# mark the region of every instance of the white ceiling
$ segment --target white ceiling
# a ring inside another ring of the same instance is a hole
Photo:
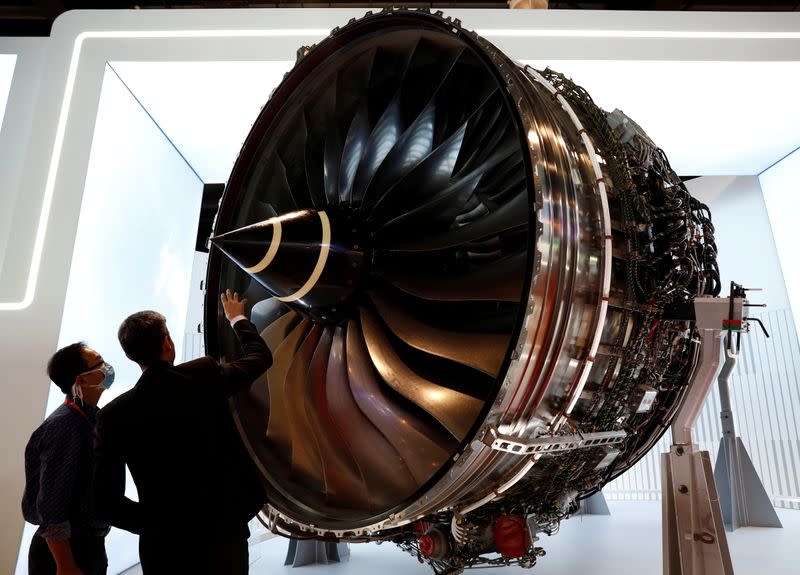
[[[756,175],[800,145],[800,62],[568,61],[528,62],[539,69],[549,66],[571,77],[591,94],[596,103],[605,110],[621,109],[644,128],[653,140],[665,150],[676,172],[681,175]],[[241,145],[260,109],[292,62],[252,61],[248,62],[115,62],[111,64],[128,87],[205,182],[226,182]]]

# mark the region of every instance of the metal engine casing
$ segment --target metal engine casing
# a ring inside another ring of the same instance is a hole
[[[408,302],[375,293],[372,275],[424,300],[429,286],[386,272],[399,261],[407,275],[408,231],[381,240],[388,216],[371,228],[369,222],[382,202],[394,201],[391,188],[367,209],[356,203],[354,190],[329,192],[327,175],[311,175],[315,167],[330,169],[329,152],[313,148],[331,140],[330,131],[315,140],[313,116],[326,86],[320,78],[336,78],[330,110],[345,109],[339,86],[352,70],[368,68],[363,108],[369,109],[379,67],[356,66],[370,50],[412,50],[406,61],[413,62],[421,41],[460,54],[441,82],[444,87],[467,56],[469,66],[483,67],[482,81],[496,82],[498,104],[508,116],[507,142],[516,142],[520,186],[509,202],[525,215],[513,242],[494,229],[501,253],[483,268],[475,262],[474,273],[494,273],[500,262],[514,261],[515,303],[491,385],[479,394],[480,403],[443,460],[411,490],[399,491],[392,505],[365,504],[365,512],[338,511],[335,496],[319,502],[309,496],[317,482],[328,488],[333,463],[323,452],[325,419],[312,412],[324,404],[309,398],[329,380],[315,383],[311,371],[277,383],[267,374],[251,391],[234,398],[233,411],[244,440],[261,470],[271,502],[264,516],[278,532],[343,539],[408,539],[417,520],[441,524],[473,514],[490,518],[507,512],[536,517],[545,529],[573,511],[576,499],[588,495],[630,467],[657,441],[676,412],[698,357],[692,322],[670,320],[666,309],[718,291],[713,230],[707,209],[690,196],[660,151],[635,123],[618,111],[604,114],[584,91],[556,72],[535,70],[514,63],[490,43],[437,12],[388,10],[352,21],[315,47],[299,49],[297,62],[262,110],[233,170],[215,224],[215,235],[291,211],[278,208],[287,192],[272,192],[274,165],[282,165],[291,195],[293,173],[306,172],[308,202],[292,196],[296,209],[345,210],[354,230],[363,223],[369,248],[354,247],[369,263],[346,313],[327,325],[312,305],[265,303],[264,338],[277,337],[269,326],[291,312],[306,326],[297,341],[315,340],[306,357],[311,358],[326,337],[349,347],[348,334],[366,338],[380,328],[404,345],[468,364],[454,349],[473,332],[435,328],[455,340],[431,351],[395,319],[381,317],[382,310],[396,311]],[[235,358],[238,348],[225,328],[214,288],[236,287],[260,304],[276,296],[228,261],[219,250],[211,250],[205,327],[207,350],[213,355]],[[269,419],[280,405],[290,405],[288,413],[305,414],[320,430],[282,432],[281,441],[315,440],[322,474],[300,489],[293,485],[299,457],[314,458],[292,442],[287,455],[273,459]],[[388,111],[362,113],[357,102],[334,119],[347,128],[337,169],[345,169],[350,134],[360,134],[367,151]],[[397,402],[422,397],[399,381],[387,383],[386,368],[374,354],[377,344],[367,341],[364,347],[374,364],[377,383]],[[502,213],[502,202],[481,199],[489,214],[430,234],[463,234]],[[429,157],[452,140],[448,124],[436,140],[444,105],[433,110]],[[462,157],[481,154],[461,145],[447,184],[452,187]],[[293,168],[287,149],[303,150],[304,168]],[[304,118],[304,136],[293,136],[288,119]],[[414,91],[399,80],[397,93],[412,100]],[[495,165],[476,177],[500,181]],[[465,119],[462,143],[478,128]],[[429,108],[423,106],[419,116],[402,125],[410,131]],[[267,212],[249,216],[258,202],[270,206]],[[455,417],[459,407],[450,403],[446,415]],[[339,431],[349,423],[330,419]],[[323,182],[323,192],[314,192],[314,181]],[[302,384],[305,395],[290,394]],[[423,243],[426,229],[415,230]],[[409,62],[403,78],[415,70]],[[436,426],[445,418],[435,411]],[[414,359],[411,351],[397,355]],[[404,241],[402,249],[389,244]]]

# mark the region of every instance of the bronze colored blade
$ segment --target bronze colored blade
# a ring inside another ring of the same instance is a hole
[[[348,369],[345,358],[345,329],[337,326],[332,342],[328,363],[326,391],[330,418],[349,452],[353,454],[366,482],[366,489],[362,496],[376,506],[383,507],[395,505],[412,493],[416,486],[414,479],[402,458],[389,441],[361,410],[354,399],[348,380]]]
[[[472,367],[494,377],[498,375],[509,344],[510,334],[489,334],[452,332],[433,327],[416,319],[391,302],[389,298],[372,290],[370,296],[382,318],[395,335],[411,346],[423,351]]]
[[[325,329],[322,333],[309,366],[305,398],[305,409],[311,430],[319,447],[319,454],[321,458],[326,498],[329,504],[344,508],[369,509],[363,477],[347,445],[330,415],[326,390],[327,378],[327,367],[331,352],[333,333],[332,329]]]
[[[296,326],[299,322],[299,315],[295,312],[291,310],[273,321],[261,332],[261,336],[271,350],[276,350]]]
[[[299,315],[287,308],[286,313],[276,318],[261,332],[261,336],[271,351],[277,350],[280,344],[299,322]],[[267,421],[270,417],[271,402],[268,377],[270,370],[266,370],[246,391],[251,401],[260,406]],[[260,303],[269,302],[273,300],[264,300]],[[268,316],[264,314],[261,319]],[[278,419],[282,418],[279,413]],[[277,310],[268,310],[272,312]]]
[[[460,441],[464,439],[483,406],[483,402],[460,392],[438,385],[419,376],[408,367],[395,352],[377,320],[370,312],[362,307],[360,315],[364,338],[372,363],[387,384],[431,415],[445,427],[450,433]]]
[[[437,431],[435,427],[402,406],[382,389],[376,377],[361,330],[355,321],[351,321],[348,328],[346,344],[348,374],[352,392],[358,406],[394,446],[413,475],[418,487],[425,483],[443,464],[448,458],[454,445],[441,442],[442,433]]]
[[[288,370],[294,359],[297,349],[311,324],[310,320],[304,320],[297,326],[277,345],[271,348],[273,356],[273,364],[267,373],[270,399],[270,416],[267,427],[267,437],[275,447],[279,454],[288,460],[291,452],[291,429],[292,423],[289,418],[288,413],[290,402],[286,396],[284,384]],[[269,344],[281,337],[285,328],[283,322],[289,322],[289,313],[278,320],[274,324],[266,329],[267,335],[264,339]]]
[[[298,483],[310,489],[320,491],[324,488],[322,464],[317,443],[311,428],[312,422],[307,418],[304,399],[308,369],[322,329],[319,325],[314,324],[299,347],[287,372],[284,383],[284,393],[289,400],[287,414],[291,423],[291,468],[290,477]]]

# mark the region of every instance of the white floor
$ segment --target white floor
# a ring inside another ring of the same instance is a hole
[[[615,575],[619,574],[662,575],[660,502],[613,502],[609,504],[612,516],[577,516],[563,523],[560,532],[552,537],[543,536],[538,543],[548,552],[531,571],[518,568],[500,568],[477,572],[489,575],[503,575],[513,573],[529,573],[537,575]],[[251,548],[251,575],[299,574],[304,575],[337,574],[360,575],[397,575],[432,574],[429,568],[391,544],[350,544],[350,560],[338,564],[306,566],[294,569],[283,565],[289,541],[275,538]],[[778,510],[784,529],[742,528],[727,535],[736,575],[800,575],[800,555],[797,548],[800,543],[800,511]]]

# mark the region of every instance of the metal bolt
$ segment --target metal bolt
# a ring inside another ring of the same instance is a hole
[[[688,492],[689,490],[687,486],[685,485],[680,485],[678,491],[683,494],[689,493]]]
[[[714,536],[711,533],[705,532],[701,534],[697,533],[694,534],[693,538],[695,541],[699,541],[706,544],[713,544],[716,540]]]
[[[678,448],[677,446],[676,452],[678,456],[682,456],[684,453],[684,448],[679,446]]]

